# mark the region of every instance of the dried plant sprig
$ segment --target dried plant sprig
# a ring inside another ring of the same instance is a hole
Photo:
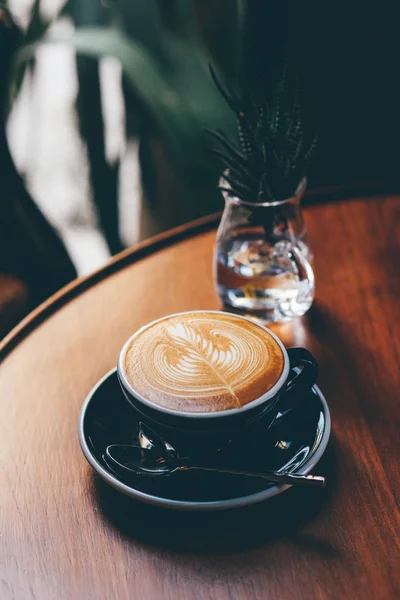
[[[207,131],[218,142],[219,148],[213,152],[218,156],[225,174],[224,177],[231,187],[233,193],[243,200],[254,202],[264,202],[284,199],[293,195],[306,173],[317,142],[317,133],[309,134],[309,125],[302,110],[299,80],[290,70],[288,61],[285,60],[281,76],[271,98],[256,99],[249,89],[242,98],[220,82],[213,68],[210,67],[211,75],[218,89],[228,105],[236,115],[240,146],[235,144],[220,131]]]

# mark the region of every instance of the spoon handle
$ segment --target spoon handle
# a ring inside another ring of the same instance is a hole
[[[324,488],[326,487],[326,480],[324,476],[306,475],[286,474],[282,474],[271,472],[250,472],[231,469],[224,469],[190,465],[191,466],[184,466],[178,467],[178,470],[194,470],[211,471],[220,473],[224,473],[236,475],[256,477],[270,481],[276,482],[280,484],[314,486]]]

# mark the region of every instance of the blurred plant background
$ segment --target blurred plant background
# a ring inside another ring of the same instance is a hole
[[[23,28],[24,36],[12,75],[12,106],[8,124],[8,136],[14,160],[36,202],[59,231],[81,274],[87,272],[124,247],[153,233],[220,209],[222,202],[216,186],[219,174],[217,161],[211,160],[204,127],[220,128],[232,136],[236,136],[234,118],[210,79],[209,62],[213,63],[228,78],[234,77],[237,62],[240,3],[233,0],[202,1],[178,0],[69,0],[64,4],[56,0],[36,0],[32,3],[10,0],[8,5],[15,19]],[[67,39],[67,44],[47,43]]]

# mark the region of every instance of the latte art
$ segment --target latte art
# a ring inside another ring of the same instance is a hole
[[[148,357],[142,357],[141,365],[147,380],[160,390],[174,395],[186,397],[195,397],[207,395],[211,398],[228,392],[238,407],[241,403],[234,390],[242,380],[262,374],[268,363],[268,352],[260,339],[238,326],[230,323],[221,328],[209,321],[199,318],[193,324],[165,325],[166,341],[160,343],[159,336],[154,332],[148,348]]]
[[[282,373],[284,360],[282,350],[274,339],[266,330],[255,324],[225,313],[208,313],[199,311],[165,318],[146,327],[133,337],[124,355],[124,369],[132,389],[146,399],[168,409],[195,412],[206,412],[239,408],[265,394],[276,382]]]

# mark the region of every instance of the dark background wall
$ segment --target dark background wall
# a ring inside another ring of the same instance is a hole
[[[309,176],[309,186],[341,184],[362,180],[383,180],[397,184],[400,161],[400,58],[399,28],[400,4],[395,1],[371,2],[325,2],[289,0],[250,0],[249,5],[259,16],[252,28],[259,26],[258,35],[253,35],[251,42],[259,55],[259,63],[255,66],[260,75],[273,64],[287,42],[302,77],[311,110],[318,116],[320,132],[319,145]],[[231,67],[232,51],[227,52],[226,38],[222,35],[230,0],[197,0],[198,12],[208,42],[215,56],[225,63],[225,72]]]
[[[310,185],[340,184],[360,180],[380,179],[397,182],[400,164],[400,51],[398,27],[398,3],[346,3],[299,3],[293,13],[292,24],[298,49],[298,58],[318,102],[320,113],[320,145],[310,175]]]

